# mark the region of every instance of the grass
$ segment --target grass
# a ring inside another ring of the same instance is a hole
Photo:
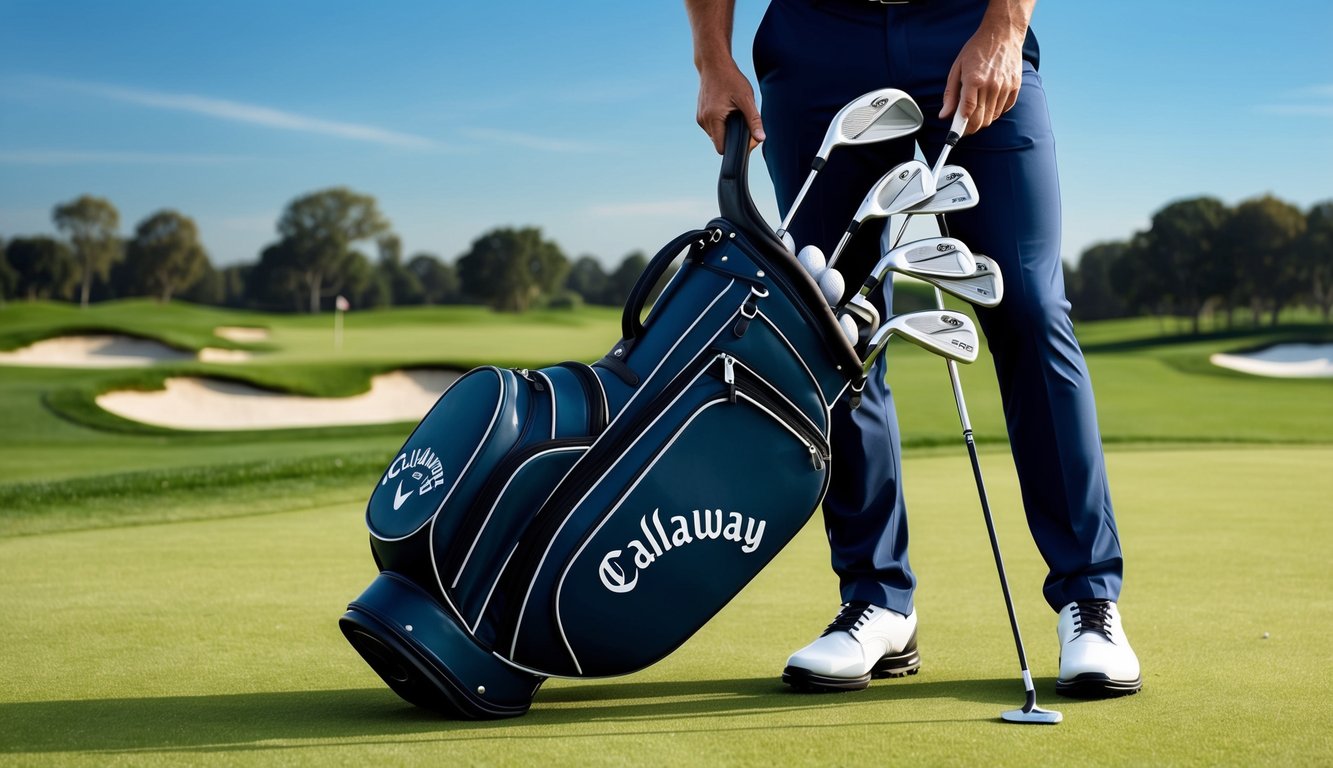
[[[121,301],[84,310],[53,304],[12,304],[0,309],[0,350],[68,332],[118,332],[158,339],[177,348],[244,347],[260,354],[241,365],[185,363],[131,370],[0,369],[0,605],[5,606],[6,649],[0,656],[0,765],[419,763],[496,764],[819,764],[881,760],[927,764],[1312,764],[1333,755],[1333,708],[1323,702],[1333,676],[1327,553],[1333,544],[1327,469],[1333,462],[1333,381],[1270,380],[1215,369],[1209,354],[1289,340],[1329,339],[1329,327],[1300,322],[1252,331],[1165,337],[1156,319],[1116,321],[1079,327],[1093,375],[1128,569],[1122,606],[1145,671],[1145,692],[1127,699],[1089,704],[1055,698],[1054,618],[1039,597],[1043,566],[1026,532],[988,360],[963,370],[994,505],[1042,704],[1067,715],[1059,728],[1016,728],[996,722],[999,711],[1021,704],[1021,685],[986,540],[959,440],[956,416],[939,360],[897,344],[889,366],[902,424],[925,667],[920,675],[847,696],[792,696],[776,680],[784,658],[830,618],[837,594],[821,529],[813,522],[746,591],[679,652],[643,673],[607,681],[550,681],[524,719],[490,723],[445,722],[400,703],[341,639],[335,618],[373,576],[361,517],[370,486],[411,425],[201,434],[145,427],[100,412],[92,398],[111,387],[154,388],[168,375],[226,375],[267,387],[319,395],[363,391],[374,373],[405,366],[469,367],[481,361],[530,366],[566,359],[595,360],[617,336],[619,313],[599,308],[504,317],[472,306],[351,313],[343,349],[332,348],[328,316],[283,316]],[[212,334],[218,325],[260,325],[272,334],[263,345],[230,345]]]
[[[972,489],[951,479],[968,470],[962,456],[907,457],[924,665],[920,675],[848,695],[802,696],[787,693],[777,680],[783,658],[829,619],[836,594],[819,525],[810,525],[744,593],[678,653],[645,672],[620,679],[548,682],[529,716],[487,724],[441,721],[397,701],[341,639],[335,618],[373,575],[357,504],[306,507],[296,498],[287,513],[0,539],[0,597],[7,609],[7,642],[0,708],[0,762],[17,765],[340,764],[439,762],[464,765],[805,764],[871,760],[933,764],[1042,765],[1077,761],[1095,765],[1312,764],[1328,758],[1333,722],[1325,695],[1331,680],[1326,550],[1333,542],[1324,489],[1301,480],[1333,462],[1327,446],[1111,453],[1110,466],[1132,564],[1122,605],[1146,674],[1141,695],[1108,702],[1074,702],[1054,697],[1054,618],[1038,596],[1042,569],[1017,512],[1017,488],[1008,463],[988,456],[987,470],[1041,701],[1067,716],[1057,728],[1018,728],[996,722],[999,711],[1021,704],[1021,682]]]

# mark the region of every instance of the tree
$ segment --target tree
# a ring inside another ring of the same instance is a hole
[[[87,307],[94,277],[108,279],[111,266],[120,255],[121,245],[116,233],[119,225],[119,215],[115,206],[106,199],[88,195],[84,195],[73,201],[56,206],[53,212],[53,220],[58,230],[68,235],[81,271],[80,305]]]
[[[78,280],[77,266],[69,248],[65,243],[50,237],[38,236],[27,238],[16,238],[9,242],[5,251],[5,259],[12,268],[16,276],[14,295],[25,297],[29,300],[42,299],[68,299]]]
[[[401,241],[397,235],[386,235],[379,240],[379,254],[378,273],[386,288],[388,296],[388,303],[395,305],[414,305],[423,303],[423,290],[420,279],[403,264]]]
[[[1066,281],[1068,295],[1072,305],[1074,314],[1078,319],[1095,320],[1128,316],[1126,304],[1113,288],[1111,273],[1115,265],[1127,257],[1130,245],[1122,241],[1095,244],[1082,252],[1076,268]]]
[[[1303,282],[1301,277],[1302,259],[1296,248],[1305,230],[1306,217],[1299,209],[1270,195],[1243,202],[1238,205],[1223,234],[1239,279],[1240,293],[1249,298],[1253,318],[1256,325],[1265,305],[1271,312],[1272,323],[1276,325],[1280,310],[1300,292]]]
[[[1228,216],[1228,208],[1220,201],[1209,196],[1175,202],[1158,211],[1152,218],[1151,226],[1139,243],[1137,266],[1151,270],[1152,277],[1159,282],[1159,292],[1173,310],[1190,316],[1194,333],[1199,333],[1200,315],[1206,301],[1213,295],[1228,294],[1235,275],[1222,258],[1219,237]]]
[[[208,257],[198,238],[198,231],[194,220],[173,210],[161,210],[140,222],[126,250],[126,266],[132,290],[138,294],[149,292],[156,294],[163,303],[169,302],[173,294],[190,286],[203,275],[209,267]]]
[[[468,252],[459,259],[458,271],[463,293],[488,304],[499,311],[521,312],[529,308],[540,296],[554,293],[561,284],[569,265],[558,244],[542,239],[540,228],[528,227],[523,229],[497,228],[483,235],[473,242]]]
[[[1302,257],[1308,263],[1310,294],[1325,323],[1330,322],[1330,314],[1333,309],[1333,199],[1313,205],[1306,216],[1306,229],[1300,250]]]
[[[457,271],[452,265],[443,262],[433,254],[423,252],[414,255],[406,264],[406,268],[417,280],[422,290],[422,301],[427,304],[445,304],[458,303],[460,296],[460,284]]]
[[[609,275],[604,303],[613,306],[619,306],[625,303],[648,263],[647,259],[641,251],[635,251],[626,255],[622,261],[613,272]]]
[[[374,197],[356,193],[344,187],[337,187],[311,193],[290,202],[278,222],[278,231],[284,247],[274,255],[287,259],[287,266],[298,276],[308,295],[310,313],[319,312],[321,296],[334,294],[343,289],[346,280],[357,267],[352,248],[357,242],[375,238],[388,231],[389,224],[379,211]]]
[[[608,276],[597,259],[590,255],[582,255],[574,262],[566,278],[565,288],[580,295],[585,302],[592,304],[604,304],[609,280]]]
[[[16,294],[18,279],[18,274],[10,265],[8,259],[4,255],[6,249],[4,239],[0,236],[0,306],[3,306],[6,300],[13,298]]]
[[[304,303],[303,289],[301,275],[293,265],[296,257],[290,252],[291,244],[285,240],[265,246],[257,263],[244,274],[245,305],[261,309],[279,309],[300,311]]]

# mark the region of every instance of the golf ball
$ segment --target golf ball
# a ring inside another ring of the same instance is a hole
[[[789,232],[784,232],[781,237],[782,242],[789,252],[795,252],[794,239]]]
[[[835,268],[827,268],[818,276],[818,284],[822,294],[830,306],[835,306],[840,303],[845,290],[845,283],[840,271]]]
[[[859,332],[856,324],[854,320],[851,316],[845,314],[839,316],[838,321],[843,332],[849,343],[855,346],[858,340]]]
[[[803,246],[797,256],[797,260],[805,270],[816,281],[826,268],[826,262],[825,257],[822,251],[818,246],[812,245]]]

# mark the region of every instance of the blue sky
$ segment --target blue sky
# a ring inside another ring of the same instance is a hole
[[[425,250],[452,260],[481,232],[498,225],[538,225],[572,256],[590,252],[612,265],[633,249],[649,250],[712,217],[717,158],[693,119],[697,84],[684,8],[675,0],[527,2],[268,2],[0,2],[0,236],[51,232],[51,207],[84,193],[106,196],[120,208],[124,233],[157,209],[173,207],[195,218],[215,264],[252,260],[274,236],[276,217],[292,197],[327,186],[344,185],[375,195],[410,253]],[[1099,240],[1127,237],[1170,199],[1209,193],[1231,203],[1268,191],[1303,207],[1333,196],[1333,13],[1326,2],[1237,2],[1214,0],[1083,2],[1042,0],[1034,18],[1062,167],[1066,259]],[[736,49],[747,72],[749,43],[766,3],[737,0]],[[754,195],[770,218],[777,218],[761,163],[755,163]]]

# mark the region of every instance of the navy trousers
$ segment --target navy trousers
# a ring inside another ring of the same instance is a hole
[[[997,308],[976,312],[993,358],[1029,527],[1049,570],[1043,593],[1053,609],[1080,598],[1118,599],[1122,577],[1122,556],[1108,488],[1090,379],[1068,315],[1060,257],[1060,205],[1055,150],[1033,37],[1029,37],[1018,104],[989,127],[960,141],[949,160],[971,171],[981,198],[976,208],[949,216],[950,234],[995,260],[1005,280],[1005,297]],[[925,114],[925,125],[916,137],[929,164],[939,153],[949,122],[937,119],[950,66],[981,20],[986,0],[941,0],[909,5],[885,5],[859,0],[772,0],[754,40],[754,60],[761,91],[765,159],[784,215],[796,196],[833,115],[850,99],[877,88],[894,87],[910,93]],[[884,381],[887,355],[881,357],[857,411],[840,402],[833,410],[833,478],[823,509],[843,601],[864,600],[904,613],[911,611],[915,581],[907,557],[908,531],[901,482],[900,448],[892,394]],[[789,228],[798,246],[817,244],[829,254],[869,187],[893,166],[914,156],[913,139],[836,149]],[[863,227],[838,264],[850,284],[857,284],[877,259],[880,228]],[[889,316],[892,292],[887,290],[882,313]]]

